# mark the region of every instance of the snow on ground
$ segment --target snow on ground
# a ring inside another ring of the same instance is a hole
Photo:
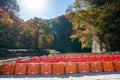
[[[82,74],[77,74],[63,75],[0,75],[0,80],[120,80],[120,72],[115,72],[113,73],[96,73]]]

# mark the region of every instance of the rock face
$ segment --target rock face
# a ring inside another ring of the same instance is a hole
[[[93,39],[92,46],[92,53],[101,53],[100,48],[100,46],[99,41],[95,35],[93,35]]]

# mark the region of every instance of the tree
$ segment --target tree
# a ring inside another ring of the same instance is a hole
[[[0,29],[1,35],[1,44],[2,46],[0,47],[6,48],[4,47],[9,48],[15,48],[16,41],[17,35],[16,34],[18,33],[17,30],[18,27],[17,26],[19,25],[15,26],[16,22],[15,19],[19,19],[16,15],[17,12],[19,12],[19,7],[16,0],[0,0],[0,25],[1,31]],[[14,17],[13,15],[14,13]]]
[[[13,20],[8,17],[4,18],[1,18],[0,21],[0,37],[1,35],[0,40],[0,48],[6,48],[4,47],[9,48],[15,47],[14,46],[14,41],[12,37],[11,31],[13,23]]]
[[[80,40],[82,44],[82,48],[88,47],[91,48],[92,43],[93,29],[93,28],[95,24],[94,18],[91,16],[95,13],[91,12],[93,11],[89,9],[89,6],[83,7],[86,5],[79,5],[82,4],[87,4],[87,2],[83,0],[76,0],[76,1],[72,7],[69,7],[69,8],[66,13],[66,17],[69,18],[69,19],[72,23],[74,32],[73,36],[70,37],[73,38],[79,38],[79,42]],[[83,9],[84,8],[86,9]]]
[[[52,40],[53,42],[54,38],[50,28],[47,23],[47,22],[39,18],[38,18],[34,17],[36,18],[27,21],[26,23],[28,24],[29,28],[32,28],[29,30],[33,30],[28,32],[32,34],[31,35],[32,39],[30,39],[35,41],[32,41],[34,45],[35,43],[35,48],[51,48]]]
[[[119,30],[120,28],[118,27],[119,25],[120,16],[118,15],[120,11],[119,6],[120,8],[120,1],[118,0],[76,0],[73,6],[68,8],[66,14],[66,15],[72,23],[73,25],[73,30],[75,30],[75,36],[81,40],[83,48],[86,47],[91,47],[92,40],[94,39],[96,39],[97,43],[101,46],[101,50],[105,49],[108,50],[119,50],[120,48],[120,47],[118,44],[117,46],[119,39]],[[95,38],[94,37],[95,35]]]
[[[106,1],[102,1],[103,4],[99,5],[96,6],[97,10],[98,11],[102,14],[99,14],[98,21],[97,19],[98,26],[96,27],[98,31],[97,32],[98,37],[100,38],[101,46],[102,48],[103,46],[106,50],[110,50],[115,51],[120,49],[120,46],[117,44],[120,42],[118,42],[120,39],[119,37],[120,33],[119,35],[120,31],[120,26],[119,28],[120,23],[118,22],[120,22],[120,18],[119,13],[120,15],[120,8],[119,10],[120,5],[120,1],[118,0],[110,0]]]
[[[16,0],[0,0],[0,6],[1,8],[9,13],[12,12],[19,12],[19,9],[20,11],[19,5],[18,5]]]
[[[49,20],[49,24],[52,29],[53,34],[54,32],[54,37],[53,48],[61,52],[84,52],[82,51],[86,52],[91,50],[87,49],[81,49],[81,43],[78,42],[78,39],[76,39],[72,40],[70,37],[71,33],[72,35],[73,30],[72,29],[72,25],[70,21],[69,23],[69,20],[64,16],[66,15],[61,15],[63,16],[59,16],[53,19]]]

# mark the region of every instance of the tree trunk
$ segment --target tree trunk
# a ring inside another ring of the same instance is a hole
[[[100,48],[100,43],[99,38],[95,35],[93,33],[93,37],[92,48],[92,53],[101,53]]]

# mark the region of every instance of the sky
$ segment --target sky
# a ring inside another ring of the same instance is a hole
[[[73,3],[75,1],[73,0],[17,0],[18,3],[20,7],[20,10],[19,14],[20,16],[19,17],[26,21],[27,20],[31,19],[32,18],[36,17],[44,19],[51,19],[61,15],[64,15],[66,10],[68,6],[69,5]]]

